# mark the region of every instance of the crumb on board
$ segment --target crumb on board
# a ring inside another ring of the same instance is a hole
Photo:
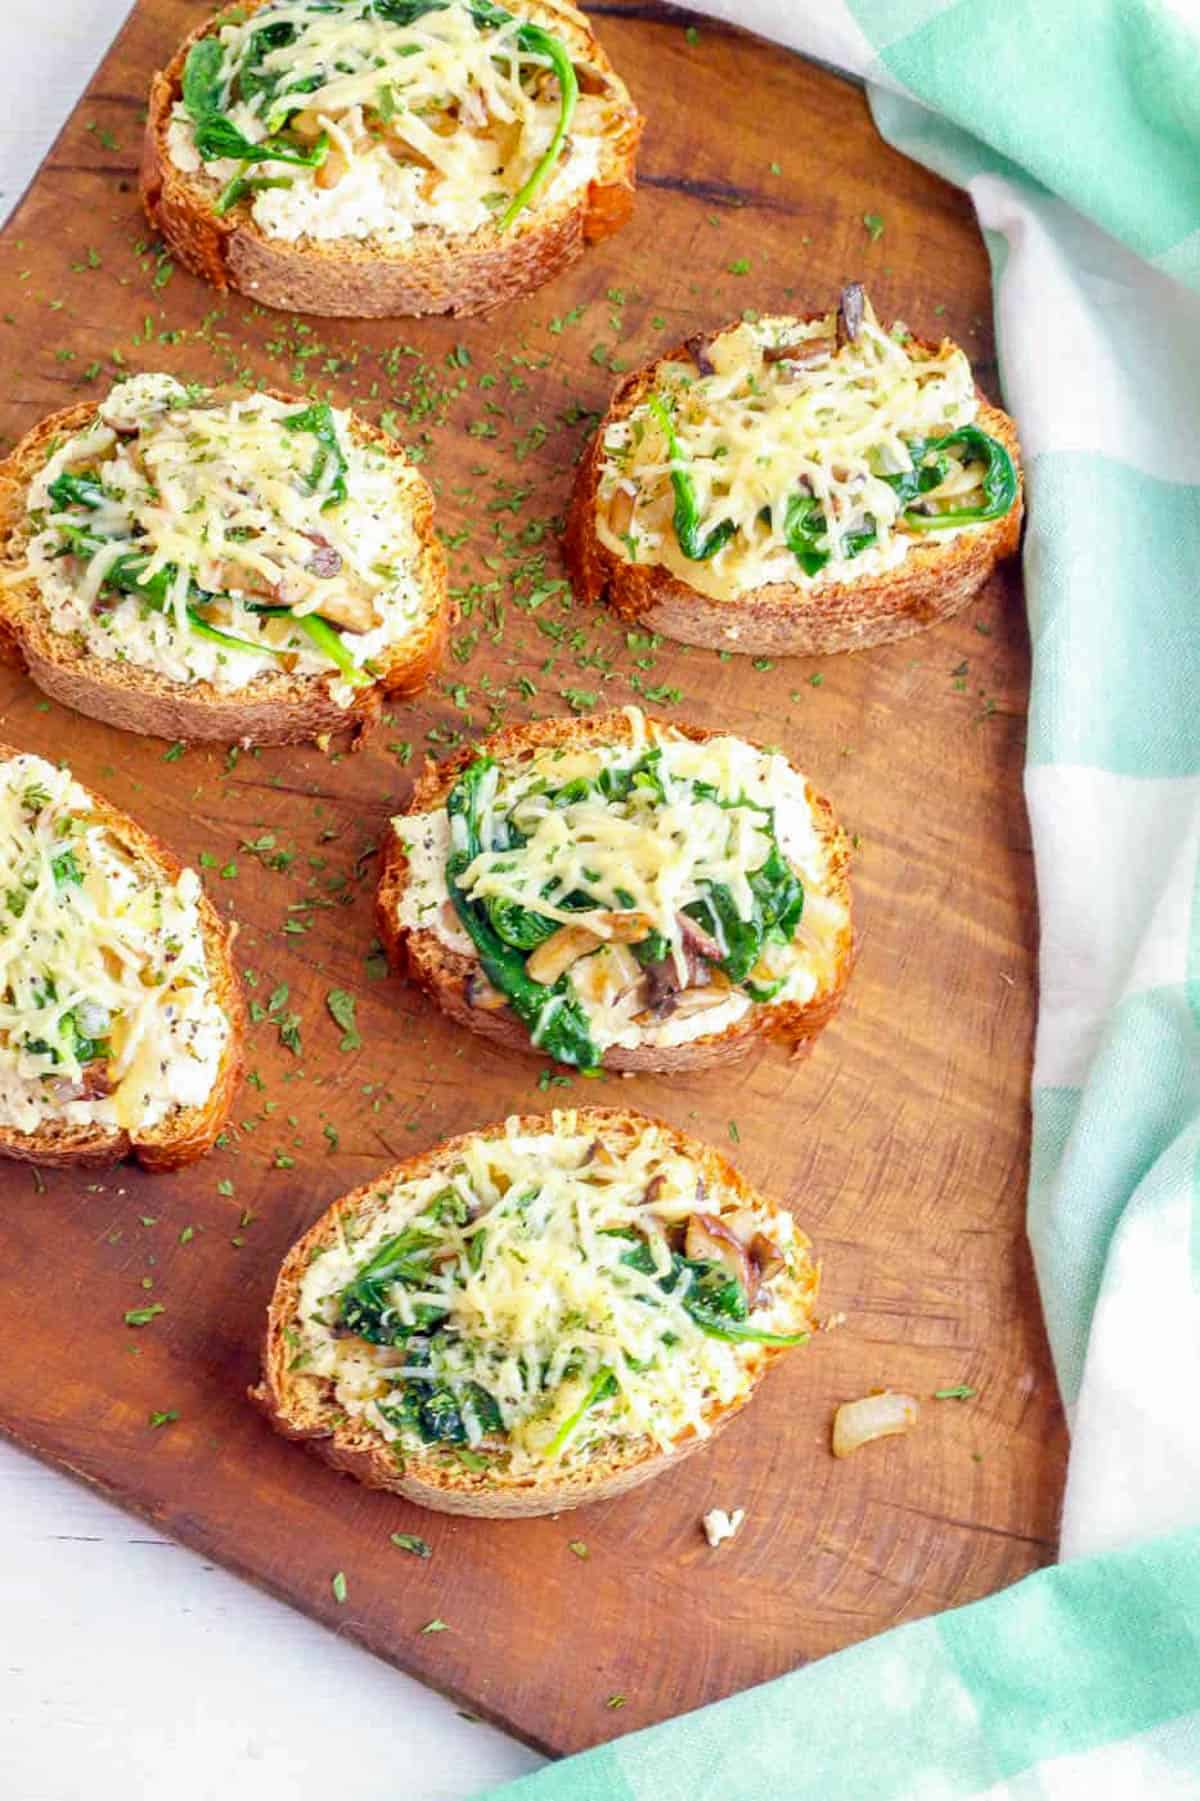
[[[703,1516],[703,1528],[710,1547],[716,1549],[725,1541],[733,1538],[740,1529],[745,1519],[745,1511],[739,1508],[729,1512],[715,1507]]]

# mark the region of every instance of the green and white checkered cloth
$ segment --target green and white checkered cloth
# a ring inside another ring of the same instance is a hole
[[[1029,480],[1025,568],[1034,658],[1026,791],[1033,827],[1042,920],[1029,1229],[1072,1445],[1059,1564],[982,1603],[899,1629],[731,1700],[538,1773],[503,1792],[516,1801],[1027,1801],[1174,1801],[1200,1797],[1200,23],[1190,0],[713,0],[705,8],[865,78],[877,126],[887,141],[971,192],[992,258],[1003,391],[1021,429]]]

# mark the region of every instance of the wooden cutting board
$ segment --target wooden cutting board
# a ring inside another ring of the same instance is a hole
[[[966,344],[985,386],[995,389],[987,261],[966,198],[881,144],[858,88],[743,34],[648,3],[595,6],[605,41],[649,118],[634,223],[543,293],[487,322],[310,323],[218,297],[170,265],[149,240],[134,192],[143,99],[151,72],[207,9],[193,0],[142,0],[3,235],[0,428],[10,438],[124,370],[163,367],[206,380],[241,374],[358,404],[428,458],[464,615],[443,680],[352,756],[283,749],[241,756],[125,736],[48,704],[23,677],[0,675],[0,736],[57,757],[202,867],[215,902],[241,923],[237,954],[259,1016],[227,1146],[177,1178],[2,1171],[0,1424],[15,1440],[542,1749],[565,1752],[708,1702],[905,1620],[984,1596],[1052,1558],[1066,1444],[1022,1226],[1035,942],[1034,877],[1021,791],[1028,657],[1018,576],[1007,571],[957,623],[862,657],[760,664],[631,639],[560,587],[555,531],[577,452],[618,371],[745,309],[820,309],[848,277],[866,280],[881,315]],[[639,1106],[713,1140],[797,1213],[825,1259],[824,1304],[845,1323],[787,1360],[749,1411],[710,1449],[648,1489],[580,1514],[526,1523],[453,1521],[362,1490],[274,1437],[245,1401],[273,1275],[286,1247],[333,1198],[394,1160],[509,1111],[578,1100]],[[775,1052],[709,1076],[568,1082],[465,1037],[380,966],[370,914],[375,848],[422,760],[504,718],[628,703],[642,693],[657,710],[779,744],[833,797],[856,840],[861,959],[845,1009],[806,1063]],[[827,1447],[835,1403],[885,1385],[923,1395],[964,1383],[975,1397],[926,1401],[918,1430],[836,1464]],[[710,1506],[747,1510],[740,1538],[714,1554],[699,1527]],[[332,988],[354,993],[361,1044],[346,1044],[325,1005]],[[397,1530],[428,1539],[427,1562],[392,1546]],[[154,1302],[165,1309],[140,1329],[122,1316]]]

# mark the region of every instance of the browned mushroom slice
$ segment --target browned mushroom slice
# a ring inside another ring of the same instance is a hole
[[[116,1085],[108,1063],[103,1060],[96,1060],[83,1066],[80,1077],[80,1097],[89,1100],[106,1098],[115,1092]]]
[[[602,96],[609,92],[610,83],[604,72],[586,63],[575,63],[575,69],[580,95]]]
[[[703,334],[694,334],[685,341],[685,347],[701,374],[707,376],[715,374],[716,369],[709,354],[711,339]]]
[[[766,364],[791,364],[800,365],[826,358],[832,354],[836,340],[832,333],[806,338],[793,343],[764,347],[763,359]]]
[[[758,1277],[748,1253],[738,1238],[714,1214],[698,1211],[689,1217],[685,1243],[685,1252],[688,1259],[718,1264],[737,1280],[745,1293],[748,1304],[752,1304],[757,1292]]]
[[[316,167],[315,184],[320,190],[330,190],[339,185],[349,171],[349,163],[342,149],[336,145],[331,145],[322,162]]]
[[[712,984],[703,986],[694,986],[684,989],[674,996],[668,1010],[669,1016],[676,1019],[685,1019],[719,1007],[728,999],[730,990],[723,985]]]
[[[710,961],[719,962],[724,954],[721,946],[714,936],[709,933],[687,913],[679,911],[675,916],[685,947],[696,952]]]
[[[622,537],[627,533],[632,523],[636,497],[625,487],[618,487],[609,502],[608,515],[609,526],[614,535]]]
[[[334,624],[357,633],[368,632],[380,623],[380,618],[367,594],[362,590],[341,586],[331,593],[322,595],[310,610]]]
[[[526,964],[526,972],[532,980],[547,985],[551,984],[580,958],[599,948],[606,941],[596,933],[581,925],[565,925],[557,930],[531,953]]]
[[[341,573],[343,564],[342,556],[324,535],[315,531],[310,531],[303,534],[315,547],[308,564],[309,572],[322,579],[332,579]]]
[[[591,1140],[584,1154],[580,1167],[587,1167],[598,1171],[615,1169],[618,1165],[618,1159],[607,1144],[597,1138]]]
[[[855,282],[846,285],[842,290],[837,317],[837,343],[839,348],[857,339],[863,322],[865,307],[865,294],[862,284]]]
[[[465,990],[465,997],[469,1006],[474,1009],[491,1012],[498,1011],[507,1006],[507,998],[480,972],[474,972],[466,979]]]
[[[760,1231],[752,1238],[749,1249],[750,1256],[758,1271],[760,1281],[766,1283],[785,1268],[785,1259],[777,1244],[764,1233]]]
[[[653,921],[643,913],[633,910],[616,912],[601,912],[593,916],[596,923],[606,931],[610,942],[623,944],[643,942],[653,931]]]
[[[276,586],[260,570],[245,566],[233,558],[227,558],[215,566],[214,574],[217,585],[222,592],[248,594],[271,600],[276,599]]]

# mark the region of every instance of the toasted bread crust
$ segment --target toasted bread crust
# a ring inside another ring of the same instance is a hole
[[[1018,495],[1007,515],[939,545],[931,539],[915,543],[897,569],[883,576],[810,588],[790,583],[770,583],[731,599],[716,599],[691,586],[661,564],[631,564],[609,550],[596,534],[595,515],[602,470],[604,435],[611,424],[626,417],[653,388],[663,363],[690,360],[690,351],[682,345],[622,380],[579,466],[565,527],[564,550],[574,590],[592,603],[604,599],[623,620],[687,644],[749,655],[819,655],[866,649],[912,635],[959,612],[972,599],[1000,561],[1018,550],[1023,509],[1023,478],[1015,423],[979,393],[978,426],[1005,445],[1018,475]]]
[[[807,798],[829,859],[831,891],[847,905],[847,923],[837,950],[835,976],[809,1002],[755,1007],[720,1033],[674,1046],[612,1047],[603,1054],[603,1066],[616,1072],[701,1070],[741,1059],[765,1036],[785,1042],[796,1055],[810,1045],[838,1011],[858,950],[849,917],[849,844],[829,802],[808,783]],[[408,858],[394,830],[385,844],[376,901],[377,928],[393,969],[414,979],[453,1021],[507,1049],[545,1058],[546,1053],[532,1044],[524,1025],[506,1008],[495,1013],[472,1007],[467,1000],[467,980],[480,969],[476,959],[448,948],[431,929],[413,930],[398,925],[398,910],[408,879]],[[464,747],[440,765],[428,760],[405,811],[413,815],[442,806],[459,776],[477,754],[488,753],[500,762],[538,748],[609,742],[629,733],[629,720],[620,712],[583,719],[552,719],[505,728],[477,745]],[[723,734],[675,722],[661,722],[698,743]]]
[[[149,1171],[170,1172],[207,1155],[224,1126],[243,1069],[246,1020],[244,999],[232,956],[233,931],[225,925],[202,890],[197,905],[214,991],[230,1029],[216,1080],[207,1101],[201,1106],[179,1110],[138,1138],[123,1129],[100,1125],[80,1126],[47,1122],[31,1134],[0,1126],[0,1156],[52,1167],[102,1167],[132,1156]],[[173,853],[103,797],[87,789],[94,810],[99,819],[136,858],[175,882],[184,868]],[[24,753],[0,742],[0,763]]]
[[[375,1180],[338,1199],[287,1254],[269,1305],[262,1380],[248,1395],[283,1436],[303,1442],[336,1469],[371,1487],[394,1493],[436,1511],[494,1518],[526,1517],[563,1511],[621,1494],[663,1472],[704,1445],[747,1404],[764,1373],[787,1347],[763,1346],[761,1362],[752,1387],[739,1401],[709,1411],[709,1437],[688,1436],[665,1453],[649,1440],[638,1441],[564,1474],[515,1478],[443,1465],[436,1458],[407,1453],[400,1466],[386,1443],[369,1426],[345,1418],[334,1400],[332,1382],[322,1378],[318,1384],[289,1368],[294,1354],[285,1337],[298,1309],[300,1287],[313,1250],[337,1241],[342,1217],[372,1212],[372,1198],[403,1180],[417,1179],[443,1166],[450,1168],[467,1140],[503,1137],[506,1121],[452,1139],[382,1172]],[[663,1131],[671,1148],[695,1163],[710,1194],[729,1195],[732,1204],[781,1208],[753,1188],[718,1151],[651,1116],[616,1109],[584,1108],[576,1111],[577,1122],[609,1141],[634,1141],[650,1126]],[[548,1117],[525,1114],[517,1120],[522,1133],[550,1129]]]
[[[77,434],[92,418],[96,404],[82,401],[39,422],[0,465],[0,659],[25,669],[39,688],[59,703],[124,730],[176,740],[238,743],[244,747],[298,743],[349,730],[359,739],[379,715],[385,700],[419,693],[440,665],[455,612],[447,592],[445,553],[435,532],[433,495],[421,477],[412,480],[413,517],[419,546],[419,584],[430,603],[425,621],[398,646],[376,684],[358,691],[348,707],[340,707],[330,695],[332,677],[265,673],[241,690],[227,694],[207,682],[179,683],[151,670],[96,658],[65,635],[50,629],[34,582],[4,583],[3,577],[21,564],[29,483],[45,463],[52,440]],[[405,454],[393,439],[355,415],[355,436],[403,462]]]
[[[585,188],[520,220],[506,235],[490,224],[465,241],[423,234],[400,250],[343,239],[333,244],[287,242],[265,236],[243,204],[218,217],[206,184],[176,168],[166,138],[172,111],[181,94],[183,68],[192,43],[212,32],[217,20],[209,19],[192,32],[151,86],[141,162],[140,191],[147,217],[181,264],[222,291],[232,288],[269,307],[321,316],[367,318],[430,314],[479,315],[536,290],[626,222],[632,210],[637,149],[644,123],[630,100],[620,131],[608,145],[600,177]],[[583,15],[567,0],[538,0],[538,9],[578,56],[616,81],[617,75]],[[254,11],[266,0],[249,0],[247,10]]]

